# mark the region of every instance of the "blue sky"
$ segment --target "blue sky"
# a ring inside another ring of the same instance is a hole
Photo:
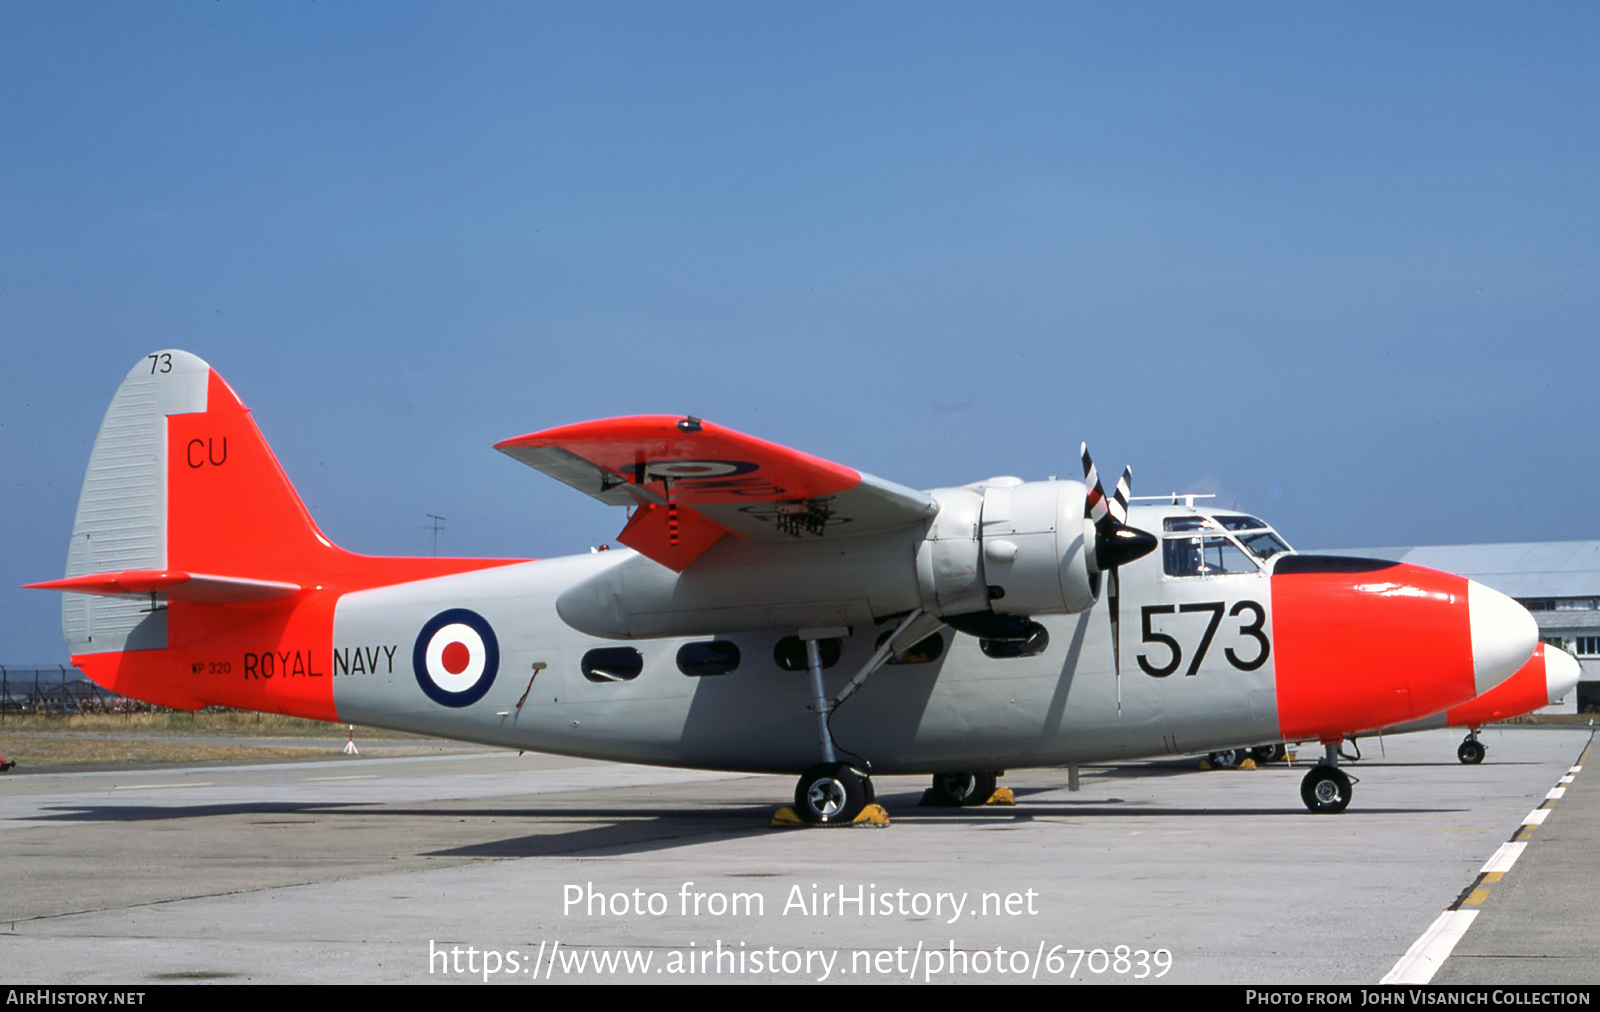
[[[179,346],[209,360],[239,391],[328,535],[358,552],[427,554],[429,513],[447,516],[441,554],[549,557],[614,539],[623,517],[493,451],[492,442],[528,431],[613,413],[690,412],[919,488],[1001,475],[1076,475],[1078,441],[1088,439],[1104,471],[1133,463],[1136,493],[1205,490],[1272,520],[1299,547],[1593,538],[1600,479],[1590,460],[1600,227],[1600,9],[1591,5],[472,3],[8,3],[0,17],[0,318],[11,367],[0,373],[1,664],[64,662],[54,595],[3,588],[60,575],[77,491],[101,414],[124,373],[149,350]]]

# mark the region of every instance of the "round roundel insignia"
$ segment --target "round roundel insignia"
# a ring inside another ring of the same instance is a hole
[[[425,623],[417,637],[413,653],[413,665],[417,682],[427,696],[443,706],[464,707],[480,700],[493,684],[498,668],[499,655],[497,639],[489,623],[475,612],[465,609],[451,609],[440,613]]]
[[[652,478],[668,478],[683,480],[726,477],[745,474],[757,469],[758,464],[747,462],[719,460],[662,460],[644,464],[645,473]]]

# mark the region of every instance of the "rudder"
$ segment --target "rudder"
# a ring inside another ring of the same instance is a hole
[[[136,572],[154,589],[166,573],[200,574],[221,579],[187,579],[190,594],[204,593],[241,600],[273,594],[272,586],[292,583],[339,551],[320,533],[238,396],[204,360],[184,351],[164,350],[145,356],[125,377],[105,415],[90,458],[75,517],[66,568],[67,580]],[[109,596],[101,580],[96,594],[67,593],[63,603],[63,632],[73,655],[167,647],[166,611],[138,595]]]

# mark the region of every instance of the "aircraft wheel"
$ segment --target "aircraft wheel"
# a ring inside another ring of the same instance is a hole
[[[985,804],[996,790],[997,776],[993,772],[937,773],[932,778],[932,791],[940,802],[954,806],[975,806]]]
[[[1258,746],[1251,749],[1252,758],[1259,764],[1283,761],[1286,754],[1286,746],[1281,743],[1270,745]]]
[[[1244,750],[1236,749],[1226,749],[1209,753],[1207,758],[1211,765],[1217,768],[1231,769],[1236,768],[1241,764],[1244,756]]]
[[[848,823],[853,820],[867,804],[865,777],[845,763],[821,763],[810,768],[799,778],[795,793],[795,807],[801,821],[816,824]]]
[[[1486,754],[1486,748],[1478,741],[1470,738],[1463,741],[1458,748],[1458,758],[1462,764],[1474,765],[1482,762]]]
[[[1349,777],[1336,767],[1321,765],[1312,768],[1303,780],[1301,787],[1302,799],[1308,810],[1314,813],[1336,814],[1345,810],[1351,798],[1352,786]]]

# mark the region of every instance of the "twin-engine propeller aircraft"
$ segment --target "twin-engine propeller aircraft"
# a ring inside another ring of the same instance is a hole
[[[1454,727],[1466,727],[1470,731],[1457,750],[1459,762],[1470,765],[1481,763],[1488,751],[1477,735],[1483,725],[1512,719],[1558,703],[1576,686],[1582,676],[1579,662],[1562,647],[1540,642],[1529,660],[1510,677],[1478,697],[1425,718],[1349,736],[1352,740],[1369,735],[1386,735]],[[1213,765],[1225,768],[1237,767],[1247,757],[1262,761],[1279,761],[1287,754],[1283,742],[1249,749],[1226,749],[1211,752],[1208,757]]]
[[[1460,762],[1469,765],[1481,763],[1488,751],[1477,735],[1481,727],[1492,722],[1509,720],[1558,703],[1575,688],[1581,677],[1581,667],[1578,661],[1563,648],[1540,642],[1531,659],[1509,678],[1483,695],[1439,713],[1387,729],[1382,733],[1399,733],[1448,727],[1468,729],[1468,734],[1458,747],[1457,755]]]
[[[850,822],[873,798],[871,774],[928,774],[956,801],[982,801],[1002,769],[1200,752],[1269,740],[1322,740],[1328,756],[1308,774],[1302,793],[1313,811],[1343,810],[1351,781],[1337,766],[1337,743],[1349,733],[1421,718],[1483,694],[1528,661],[1536,640],[1533,618],[1512,600],[1466,579],[1399,563],[1293,554],[1265,523],[1241,514],[1182,505],[1127,507],[1129,474],[1106,496],[1085,451],[1086,482],[1000,478],[920,492],[684,415],[617,418],[546,430],[498,444],[504,453],[632,515],[618,538],[629,549],[539,561],[363,557],[338,549],[318,530],[236,394],[204,361],[178,350],[144,357],[117,391],[95,443],[74,523],[65,579],[32,585],[66,592],[62,625],[76,665],[109,690],[181,709],[213,704],[384,727],[508,747],[639,763],[800,775],[794,801],[806,822]]]

